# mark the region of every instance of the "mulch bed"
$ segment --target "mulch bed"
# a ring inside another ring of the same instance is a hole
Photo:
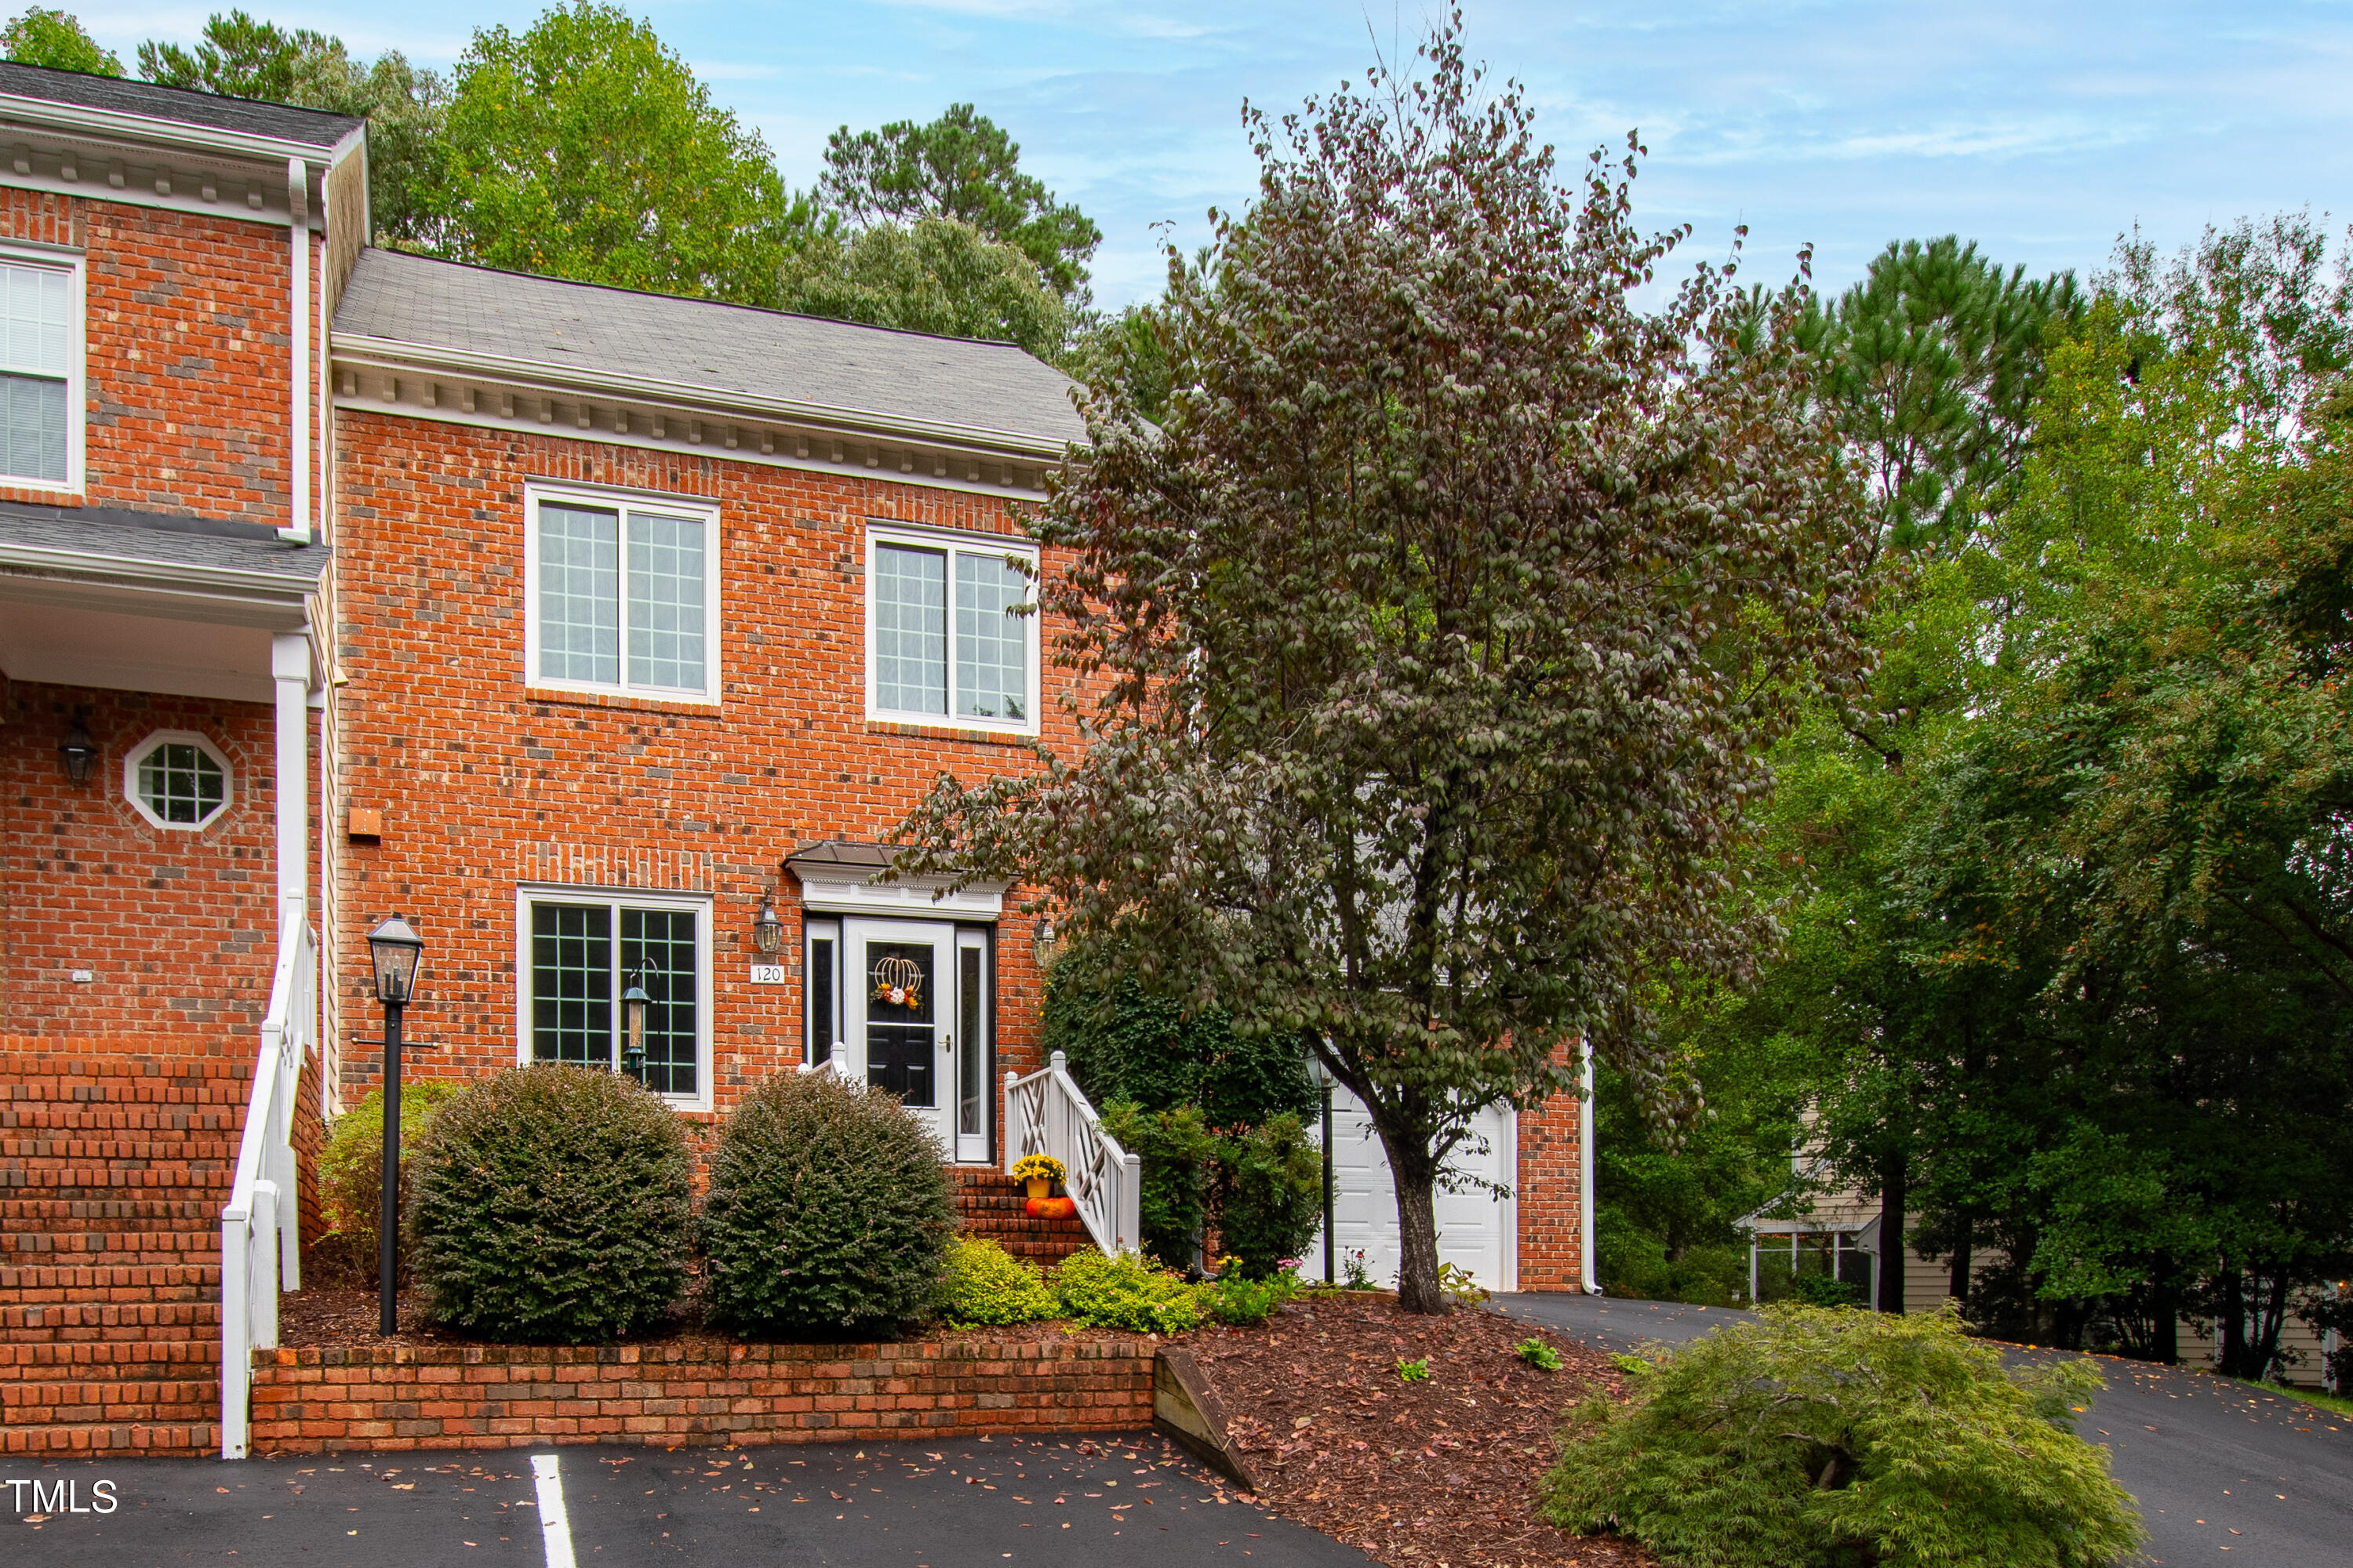
[[[1400,1314],[1391,1306],[1311,1299],[1294,1303],[1262,1329],[1200,1330],[1184,1340],[1229,1414],[1229,1433],[1261,1481],[1261,1497],[1282,1514],[1364,1550],[1389,1568],[1646,1568],[1656,1561],[1630,1542],[1571,1534],[1536,1516],[1538,1482],[1555,1459],[1561,1414],[1598,1389],[1621,1398],[1623,1381],[1608,1357],[1540,1326],[1478,1309],[1438,1319]],[[1559,1372],[1539,1372],[1518,1361],[1513,1347],[1532,1336],[1554,1345],[1564,1364]],[[1398,1361],[1427,1360],[1429,1381],[1408,1384],[1397,1373]]]

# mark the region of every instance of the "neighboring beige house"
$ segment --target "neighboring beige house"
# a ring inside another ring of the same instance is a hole
[[[1793,1270],[1827,1272],[1862,1289],[1866,1302],[1876,1302],[1883,1252],[1879,1196],[1851,1189],[1831,1189],[1770,1204],[1734,1222],[1750,1236],[1749,1300],[1755,1301],[1766,1260],[1785,1257]],[[2284,1383],[2338,1392],[2331,1369],[2338,1347],[2337,1331],[2320,1334],[2293,1314],[2281,1333]],[[1905,1309],[1908,1312],[1936,1311],[1949,1296],[1950,1266],[1925,1258],[1905,1244]],[[2183,1365],[2214,1365],[2220,1351],[2205,1322],[2183,1319],[2179,1326],[2179,1350]],[[1809,1156],[1795,1156],[1792,1167],[1802,1181],[1818,1180],[1818,1168]]]

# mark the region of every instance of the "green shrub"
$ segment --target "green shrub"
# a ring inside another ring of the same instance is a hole
[[[1126,1150],[1141,1160],[1140,1227],[1143,1250],[1163,1266],[1182,1271],[1193,1266],[1207,1214],[1208,1179],[1218,1153],[1218,1140],[1208,1132],[1202,1111],[1192,1105],[1155,1112],[1130,1099],[1107,1102],[1102,1112],[1105,1130]]]
[[[744,1334],[881,1332],[930,1314],[940,1303],[945,1255],[954,1229],[951,1198],[939,1148],[930,1132],[893,1097],[823,1071],[779,1074],[746,1097],[726,1119],[714,1154],[700,1233],[706,1266],[703,1299],[709,1320]]]
[[[1554,1522],[1584,1532],[1611,1530],[1642,1542],[1662,1559],[1700,1568],[1836,1568],[1866,1562],[1883,1568],[2101,1568],[2134,1552],[2140,1534],[2126,1493],[2109,1476],[2106,1452],[2074,1436],[2069,1418],[2102,1383],[2088,1359],[2006,1373],[1995,1348],[1965,1338],[1957,1314],[1904,1317],[1782,1306],[1633,1366],[1634,1398],[1623,1408],[1598,1394],[1577,1412],[1560,1461],[1546,1480],[1545,1510]]]
[[[1835,1278],[1827,1274],[1802,1273],[1790,1277],[1788,1284],[1788,1298],[1805,1306],[1825,1308],[1849,1308],[1861,1307],[1864,1293],[1862,1287],[1855,1283]]]
[[[1132,1253],[1113,1257],[1090,1248],[1067,1257],[1055,1271],[1053,1286],[1063,1314],[1077,1325],[1137,1332],[1182,1333],[1198,1326],[1201,1293],[1175,1275],[1152,1266],[1139,1255]]]
[[[1409,1360],[1400,1357],[1396,1363],[1397,1373],[1401,1382],[1410,1383],[1429,1381],[1431,1374],[1427,1358]]]
[[[1219,1139],[1218,1230],[1221,1250],[1240,1258],[1245,1272],[1264,1279],[1275,1274],[1284,1261],[1300,1257],[1320,1226],[1322,1215],[1322,1155],[1298,1117],[1285,1111],[1240,1134]]]
[[[1296,1277],[1287,1271],[1279,1271],[1270,1279],[1253,1279],[1236,1268],[1223,1274],[1200,1290],[1200,1304],[1212,1316],[1228,1325],[1243,1326],[1264,1322],[1298,1291]]]
[[[979,1237],[959,1236],[949,1251],[945,1273],[945,1318],[955,1328],[1008,1325],[1054,1318],[1060,1304],[1035,1264],[1011,1256],[995,1241]]]
[[[375,1286],[380,1260],[379,1230],[382,1172],[383,1096],[379,1088],[370,1092],[334,1121],[318,1163],[319,1193],[328,1233],[314,1243],[317,1277],[311,1283]],[[402,1084],[401,1144],[405,1169],[438,1108],[462,1087],[449,1080],[424,1079]],[[411,1266],[404,1242],[396,1265],[404,1280],[410,1275]]]
[[[484,1338],[533,1342],[596,1342],[642,1329],[668,1312],[688,1280],[692,1168],[680,1118],[657,1096],[614,1072],[535,1064],[477,1082],[443,1103],[419,1140],[405,1218],[417,1279],[433,1321]]]

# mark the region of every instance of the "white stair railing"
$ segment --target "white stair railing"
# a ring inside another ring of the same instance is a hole
[[[278,953],[268,1012],[262,1027],[232,1192],[221,1215],[221,1452],[224,1458],[243,1458],[248,1454],[251,1351],[277,1346],[280,1291],[300,1288],[298,1175],[291,1134],[302,1062],[319,1046],[317,940],[300,900],[290,900],[281,913]]]
[[[1005,1149],[1008,1173],[1026,1155],[1045,1153],[1060,1161],[1066,1171],[1065,1187],[1092,1238],[1103,1252],[1113,1255],[1140,1249],[1141,1157],[1125,1151],[1103,1128],[1096,1111],[1069,1075],[1063,1052],[1056,1051],[1047,1067],[1026,1076],[1007,1074],[1008,1133]]]

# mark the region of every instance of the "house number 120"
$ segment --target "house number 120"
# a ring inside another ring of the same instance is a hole
[[[779,964],[752,964],[750,968],[750,983],[756,984],[781,985],[786,982],[786,967]]]

